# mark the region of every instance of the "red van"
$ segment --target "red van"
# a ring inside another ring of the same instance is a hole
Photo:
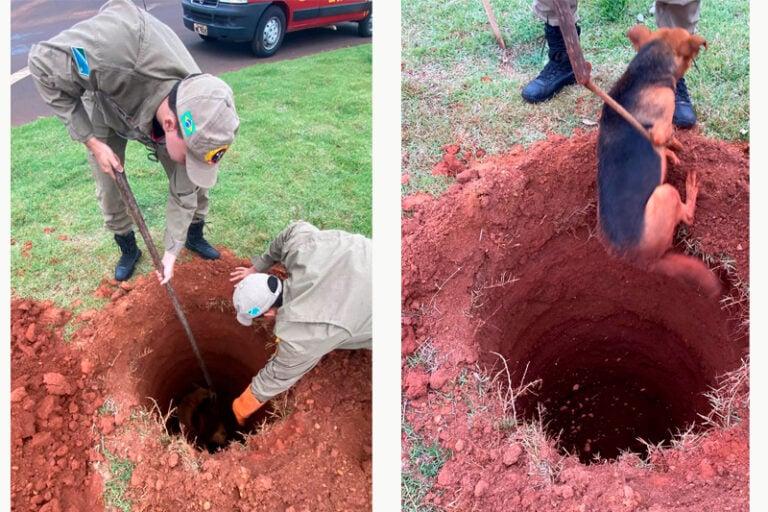
[[[370,37],[372,33],[372,2],[355,0],[182,0],[183,20],[185,27],[196,32],[204,40],[221,40],[243,42],[250,42],[254,53],[260,57],[268,57],[274,54],[279,48],[286,32],[329,25],[342,22],[358,22],[358,34],[364,37]]]

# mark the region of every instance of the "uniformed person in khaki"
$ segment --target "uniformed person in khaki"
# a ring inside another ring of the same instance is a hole
[[[568,58],[564,41],[559,28],[560,23],[554,5],[554,0],[533,0],[533,12],[544,23],[545,35],[549,50],[549,60],[540,74],[523,88],[522,95],[527,102],[535,103],[548,100],[566,86],[577,83]],[[657,27],[682,28],[694,34],[700,15],[700,0],[656,0],[654,6]],[[677,82],[675,98],[675,110],[673,120],[674,125],[680,128],[689,128],[696,124],[696,117],[684,77]],[[574,19],[578,22],[578,0],[567,0],[568,5],[574,15]],[[576,28],[580,35],[580,26]]]
[[[208,208],[208,190],[216,183],[219,161],[233,141],[239,125],[231,89],[220,79],[201,72],[182,42],[170,28],[128,0],[111,0],[93,17],[78,24],[47,41],[34,45],[29,53],[29,68],[41,96],[66,125],[72,138],[86,145],[106,228],[113,233],[122,254],[115,271],[116,280],[129,279],[141,254],[136,244],[132,220],[114,182],[113,172],[122,172],[127,140],[137,140],[149,148],[151,159],[160,161],[168,177],[169,185],[166,219],[163,283],[172,277],[175,260],[183,246],[211,260],[220,255],[203,237],[203,227]]]
[[[233,412],[241,425],[269,399],[288,389],[317,364],[324,355],[335,349],[371,349],[372,294],[371,283],[371,241],[363,236],[336,230],[321,230],[306,222],[300,221],[290,225],[276,237],[264,254],[252,260],[253,267],[238,267],[232,274],[232,281],[240,281],[235,288],[233,299],[239,323],[248,326],[258,317],[274,317],[277,348],[274,356],[233,403]],[[288,276],[284,281],[265,272],[277,262],[285,266]]]

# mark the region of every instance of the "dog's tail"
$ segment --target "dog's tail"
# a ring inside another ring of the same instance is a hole
[[[721,294],[722,286],[717,276],[711,271],[707,267],[702,261],[693,257],[677,253],[668,252],[660,259],[651,265],[651,270],[681,280],[712,298],[715,299]]]

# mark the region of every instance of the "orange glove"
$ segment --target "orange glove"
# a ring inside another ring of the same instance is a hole
[[[232,409],[235,415],[237,421],[240,426],[243,426],[249,417],[253,414],[263,405],[253,394],[250,389],[250,384],[238,398],[233,401],[232,405]]]

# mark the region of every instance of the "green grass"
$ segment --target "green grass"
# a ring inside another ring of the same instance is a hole
[[[291,220],[304,219],[323,228],[336,228],[371,235],[371,45],[363,45],[293,60],[261,64],[221,76],[233,89],[241,124],[237,139],[223,160],[218,183],[211,191],[207,236],[212,243],[225,245],[244,257],[256,254]],[[119,253],[111,235],[104,229],[84,146],[71,141],[59,119],[46,118],[12,129],[11,210],[13,244],[11,250],[13,294],[36,299],[51,299],[65,307],[78,298],[84,302],[81,308],[96,306],[103,302],[91,295],[103,277],[111,277]],[[134,192],[156,242],[162,245],[168,182],[161,166],[146,159],[147,150],[137,142],[129,142],[125,165]],[[146,273],[152,269],[146,250],[137,272]],[[25,242],[33,243],[28,257],[21,255]],[[65,235],[70,239],[61,242],[59,235]]]
[[[446,450],[442,449],[435,440],[430,446],[422,443],[417,443],[412,446],[409,455],[413,462],[414,460],[420,474],[425,477],[430,478],[436,477],[446,460],[447,454]]]
[[[131,502],[125,495],[130,483],[134,465],[130,460],[120,458],[113,454],[105,448],[103,451],[105,457],[109,465],[110,478],[104,484],[104,499],[106,507],[112,507],[123,512],[131,512]]]
[[[415,432],[408,422],[402,421],[402,430],[407,440],[408,450],[408,463],[402,470],[401,480],[402,508],[403,512],[429,512],[436,511],[436,507],[422,504],[423,499],[433,486],[436,477],[442,467],[451,455],[449,450],[442,448],[436,440],[429,444],[420,435]]]
[[[491,1],[508,49],[504,54],[497,45],[488,24],[481,2],[412,0],[402,3],[403,36],[402,113],[403,170],[412,177],[402,192],[426,191],[439,194],[445,187],[448,180],[431,176],[430,169],[441,157],[441,146],[458,142],[465,148],[481,148],[492,153],[501,152],[516,144],[529,145],[551,132],[570,136],[576,128],[595,129],[586,124],[597,120],[601,104],[592,93],[581,87],[570,87],[550,101],[537,105],[527,105],[520,96],[521,87],[537,75],[546,60],[546,45],[543,38],[543,23],[532,14],[530,0]],[[702,12],[698,30],[709,42],[709,49],[700,54],[696,66],[687,73],[687,80],[703,133],[708,136],[729,140],[747,139],[749,119],[748,0],[724,0],[720,2],[702,2]],[[579,8],[582,46],[586,59],[593,64],[593,79],[606,90],[621,75],[634,53],[625,35],[641,14],[647,24],[656,25],[649,10],[652,0],[593,0],[581,2]]]

